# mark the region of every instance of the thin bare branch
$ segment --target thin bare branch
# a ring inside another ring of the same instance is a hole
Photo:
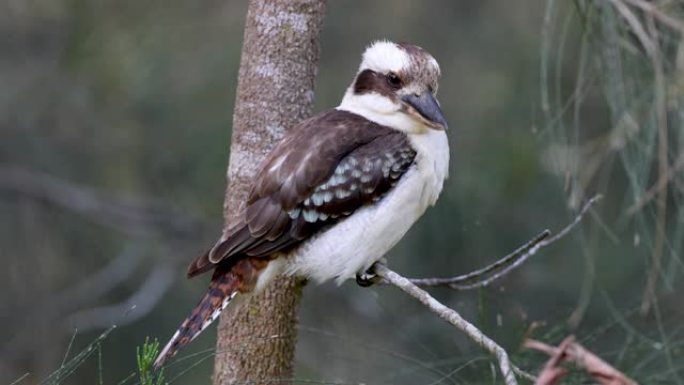
[[[587,201],[573,220],[554,236],[550,237],[550,231],[546,230],[511,253],[491,264],[485,267],[466,274],[453,277],[441,278],[408,278],[412,283],[419,286],[424,287],[446,286],[458,290],[466,290],[485,287],[494,281],[506,275],[516,268],[523,264],[529,258],[537,253],[540,249],[558,241],[564,237],[577,226],[594,203],[601,199],[601,195],[596,195]],[[471,281],[477,279],[479,280],[473,283],[463,284],[463,282]],[[495,272],[488,276],[487,274]]]
[[[652,62],[654,73],[654,87],[656,118],[658,133],[658,171],[659,179],[666,179],[669,173],[668,154],[669,149],[666,98],[666,90],[665,77],[660,52],[660,47],[656,44],[656,50],[652,58]],[[663,188],[658,191],[656,203],[657,212],[655,234],[655,241],[651,257],[651,266],[642,298],[641,310],[643,315],[648,313],[656,298],[656,287],[661,271],[662,256],[665,240],[668,188]],[[654,41],[658,42],[658,31],[652,16],[646,18],[648,29]]]
[[[655,5],[651,2],[649,2],[642,0],[623,0],[623,1],[641,9],[646,13],[650,14],[654,18],[663,24],[669,27],[682,33],[684,32],[684,23],[668,15],[662,11]]]
[[[70,328],[76,327],[81,331],[104,328],[115,324],[120,326],[134,322],[150,312],[164,295],[174,281],[174,270],[172,266],[164,265],[151,272],[137,291],[124,301],[118,304],[104,306],[80,311],[67,318],[66,326]]]
[[[114,228],[125,234],[133,236],[153,236],[162,234],[175,238],[195,238],[201,231],[203,227],[201,221],[190,216],[182,214],[173,209],[153,201],[110,196],[99,192],[91,188],[75,184],[50,175],[30,170],[17,166],[0,164],[0,192],[4,191],[10,193],[44,202],[61,208],[75,212],[101,225]]]
[[[517,385],[515,374],[518,370],[512,365],[507,352],[503,348],[482,332],[475,326],[462,317],[458,312],[444,305],[438,301],[428,293],[414,284],[409,279],[402,276],[380,263],[376,263],[373,267],[374,271],[379,277],[383,278],[386,282],[395,286],[418,300],[441,318],[448,322],[463,332],[478,345],[496,357],[499,363],[499,367],[504,377],[504,380],[507,385]]]
[[[54,340],[62,338],[63,333],[73,333],[75,327],[79,332],[109,328],[113,324],[125,325],[134,322],[150,312],[156,306],[173,283],[176,263],[163,263],[161,268],[153,270],[135,292],[122,302],[103,306],[94,306],[93,301],[100,299],[109,292],[123,287],[139,269],[141,258],[141,250],[134,246],[126,246],[123,251],[104,267],[70,287],[46,298],[39,296],[37,301],[29,308],[25,308],[26,304],[16,308],[8,307],[0,309],[0,313],[17,315],[9,320],[17,332],[0,344],[0,361],[5,365],[17,365],[26,357],[44,349],[45,340],[35,338],[35,330],[52,330]],[[65,322],[55,324],[54,320],[66,320]]]
[[[656,44],[652,40],[645,31],[640,20],[622,0],[609,0],[620,14],[630,26],[635,35],[649,56],[657,54]]]
[[[20,323],[25,326],[27,322],[42,320],[41,315],[50,314],[63,315],[63,312],[72,310],[100,298],[129,279],[136,271],[142,261],[141,251],[135,245],[126,245],[120,253],[109,261],[106,265],[92,274],[85,276],[72,286],[43,298],[39,298],[27,308],[22,308],[28,304],[3,304],[0,308],[0,313],[9,314],[25,314],[17,318],[16,323]],[[19,324],[15,327],[19,330]]]
[[[551,234],[549,230],[545,230],[527,243],[495,262],[487,266],[459,276],[443,278],[410,278],[411,282],[419,286],[427,287],[432,286],[453,286],[464,282],[482,278],[482,276],[498,269],[513,262],[518,259],[539,243],[545,239]],[[457,286],[456,288],[461,288],[461,286]]]
[[[684,167],[684,152],[682,152],[671,166],[669,166],[667,174],[664,177],[660,176],[654,185],[653,185],[639,198],[635,204],[628,208],[626,212],[627,216],[632,216],[641,210],[647,204],[653,200],[663,189],[667,188],[668,184],[677,176]]]

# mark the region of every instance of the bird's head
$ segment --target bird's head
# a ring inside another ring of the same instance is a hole
[[[371,44],[364,52],[359,70],[353,82],[346,92],[339,109],[346,110],[361,115],[370,120],[412,134],[424,133],[429,129],[443,130],[448,127],[436,97],[440,69],[436,60],[425,50],[412,44],[378,41]]]

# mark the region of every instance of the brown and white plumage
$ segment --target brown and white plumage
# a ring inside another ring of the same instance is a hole
[[[346,111],[330,110],[303,123],[294,133],[279,144],[264,163],[251,189],[245,211],[241,216],[242,221],[232,227],[211,251],[197,260],[190,268],[188,275],[193,276],[238,253],[253,257],[264,257],[297,244],[324,228],[351,214],[357,209],[378,199],[392,187],[413,161],[415,154],[405,134],[374,123],[358,115]]]
[[[299,124],[274,149],[262,164],[253,184],[244,210],[238,216],[240,220],[226,232],[211,250],[197,258],[188,268],[189,277],[214,269],[209,290],[161,353],[155,365],[159,366],[180,347],[188,343],[213,321],[238,293],[248,293],[262,287],[276,274],[295,274],[320,281],[335,279],[340,282],[366,270],[386,253],[437,198],[448,171],[448,146],[444,131],[446,124],[435,98],[439,68],[436,61],[425,51],[413,45],[377,41],[366,50],[358,73],[339,107],[322,113]]]

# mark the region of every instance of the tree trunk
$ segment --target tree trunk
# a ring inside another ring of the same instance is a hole
[[[311,114],[314,84],[319,55],[318,41],[325,9],[325,0],[251,0],[248,6],[233,123],[232,140],[228,173],[229,182],[224,203],[224,216],[227,228],[233,213],[237,213],[246,199],[249,185],[264,157],[290,128]],[[234,310],[222,313],[218,327],[217,352],[215,359],[214,385],[223,385],[246,382],[253,384],[278,383],[278,379],[291,378],[296,340],[296,315],[302,284],[291,278],[279,278],[262,293]]]

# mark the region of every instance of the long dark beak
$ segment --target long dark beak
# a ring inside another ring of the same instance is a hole
[[[431,92],[427,91],[419,95],[411,94],[401,97],[402,101],[411,107],[428,123],[431,128],[445,130],[449,127],[440,108],[439,104]]]

